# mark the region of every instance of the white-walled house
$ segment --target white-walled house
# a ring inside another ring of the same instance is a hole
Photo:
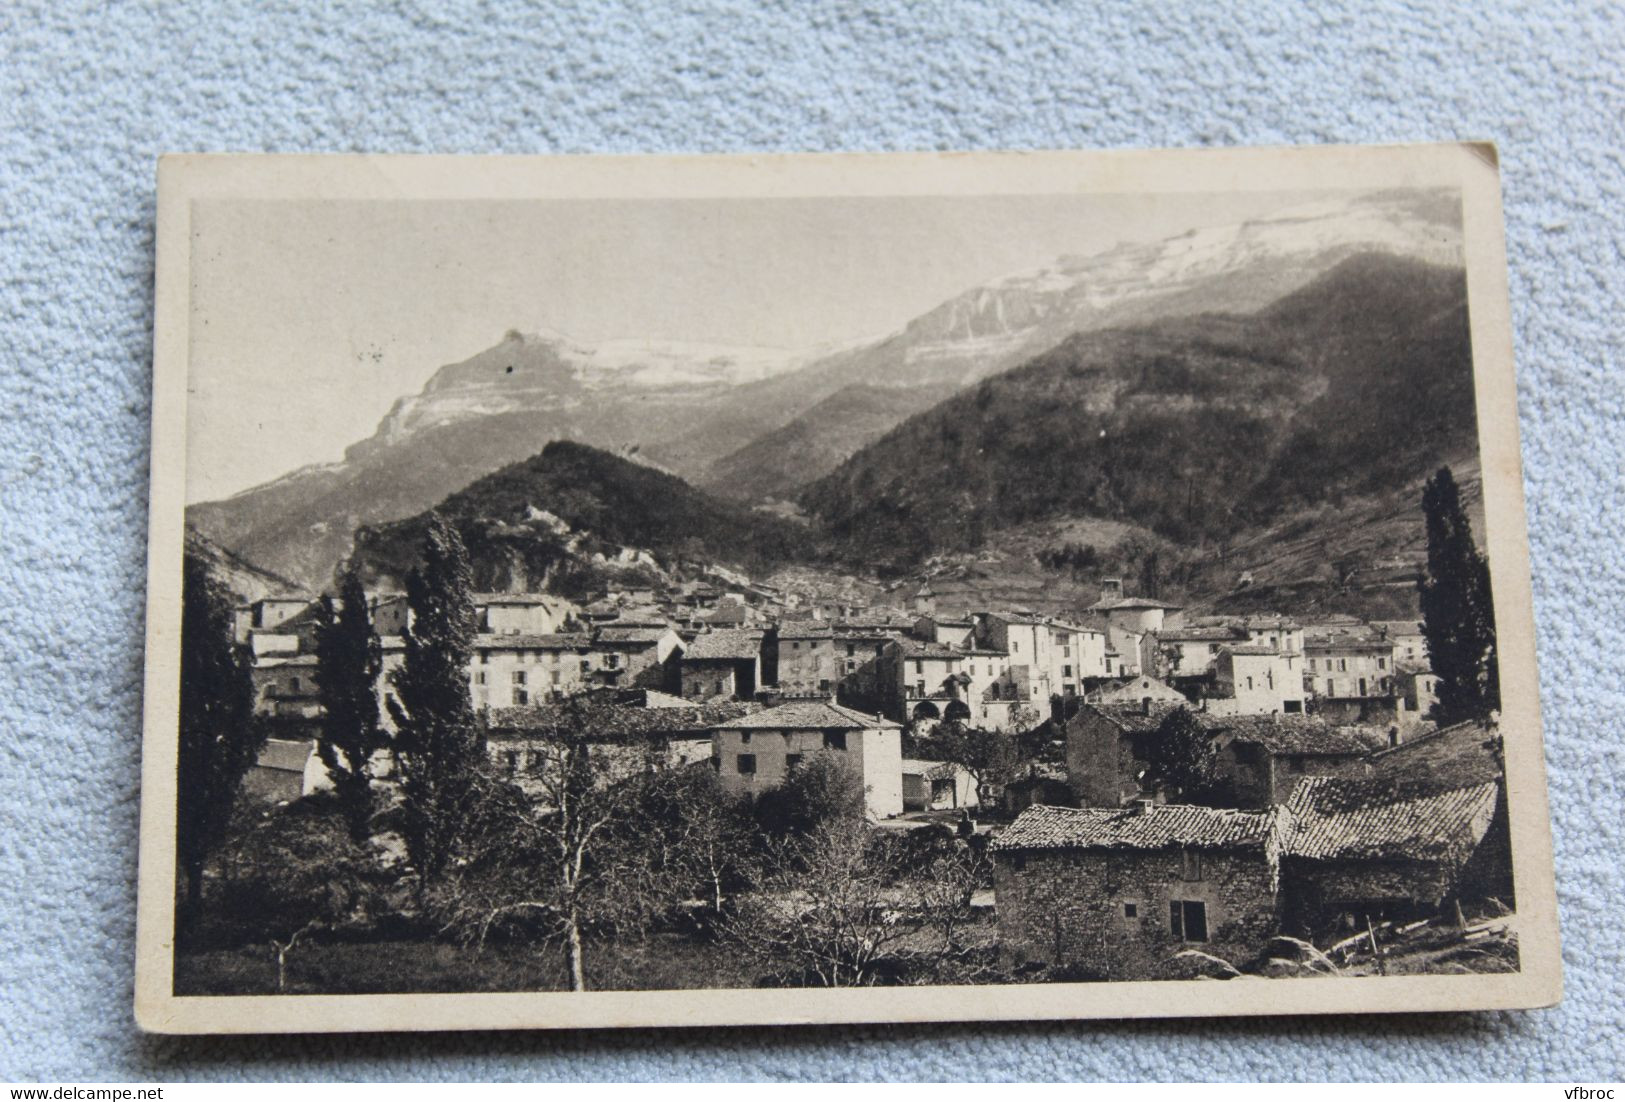
[[[781,786],[799,764],[818,754],[826,754],[848,767],[863,786],[868,813],[876,819],[896,816],[903,812],[901,726],[888,720],[820,701],[801,701],[766,709],[712,727],[712,759],[724,790],[733,795],[758,796]]]

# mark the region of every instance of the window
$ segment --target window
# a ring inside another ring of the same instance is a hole
[[[918,675],[923,674],[923,660],[916,659],[914,663],[915,670],[913,671]]]
[[[480,651],[479,659],[481,664],[489,664],[489,651]]]
[[[1138,906],[1136,902],[1125,902],[1123,906],[1124,916],[1125,919],[1136,919],[1138,916]]]
[[[487,672],[483,670],[475,672],[474,680],[476,685],[483,685],[487,684]]]
[[[799,754],[787,754],[785,760],[787,772],[793,770],[799,765],[802,760],[803,755]]]
[[[847,656],[855,656],[856,650],[855,644],[847,644]]]
[[[1337,660],[1338,664],[1337,668],[1339,672],[1347,672],[1347,660],[1341,658]]]
[[[750,745],[752,737],[751,732],[745,731],[741,733],[741,745]]]
[[[516,750],[507,750],[504,756],[506,772],[511,775],[518,772],[520,764],[520,753]]]
[[[1178,939],[1189,942],[1204,942],[1208,940],[1207,920],[1204,901],[1170,900],[1170,932]]]
[[[754,775],[756,771],[756,756],[753,754],[738,754],[736,760],[736,764],[737,772],[741,775]]]
[[[1071,665],[1065,665],[1063,668],[1063,678],[1073,678],[1073,669]]]
[[[820,679],[819,683],[819,692],[828,692],[830,688],[830,683],[828,679]]]
[[[1386,669],[1386,659],[1382,657],[1377,657],[1377,667],[1379,670]]]
[[[553,685],[558,685],[560,682],[560,672],[556,669],[551,671],[550,672],[550,680]]]
[[[296,694],[300,691],[301,682],[299,677],[292,677],[290,680],[290,692]]]
[[[526,706],[529,702],[528,692],[523,689],[513,689],[513,700],[514,706]]]
[[[1201,855],[1200,851],[1186,848],[1181,853],[1181,879],[1188,882],[1200,881],[1203,876]]]
[[[525,685],[527,682],[527,676],[526,671],[520,670],[515,670],[512,674],[512,683],[515,685]]]
[[[1010,642],[1011,653],[1020,653],[1019,641],[1012,639]]]
[[[791,650],[799,650],[800,646],[799,642],[791,642]]]
[[[1254,687],[1254,679],[1249,675],[1246,679],[1246,688],[1251,691]]]
[[[926,696],[924,680],[920,681],[917,681],[915,687],[915,693],[917,697],[922,698]]]
[[[847,747],[846,733],[842,731],[826,731],[823,737],[823,742],[825,749],[845,751]]]

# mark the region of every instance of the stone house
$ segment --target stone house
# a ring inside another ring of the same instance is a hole
[[[539,704],[581,692],[593,686],[592,673],[595,665],[590,636],[584,633],[532,635],[477,635],[469,673],[472,702],[476,708],[522,707]]]
[[[963,649],[970,646],[975,629],[975,623],[969,616],[951,617],[936,612],[916,617],[909,632],[915,637],[930,642],[934,642]]]
[[[1028,681],[1035,696],[1046,702],[1052,696],[1082,696],[1084,683],[1108,676],[1106,657],[1108,637],[1104,631],[1026,612],[986,613],[974,617],[976,647],[1006,654],[1011,664],[1028,666]]]
[[[1422,622],[1415,620],[1372,621],[1370,626],[1383,638],[1393,642],[1395,649],[1394,658],[1397,663],[1406,664],[1422,669],[1429,669],[1430,656]]]
[[[558,596],[540,593],[476,593],[473,598],[480,633],[495,635],[548,635],[564,632],[579,611],[572,603]]]
[[[603,687],[673,689],[680,688],[679,660],[685,649],[681,637],[668,626],[624,626],[612,622],[596,629],[592,634],[589,646],[592,662],[589,678]]]
[[[1163,663],[1163,673],[1170,678],[1201,678],[1212,675],[1220,649],[1247,642],[1246,632],[1231,624],[1200,623],[1167,629],[1157,634],[1157,643]]]
[[[941,810],[974,807],[978,805],[978,795],[974,778],[963,767],[950,763],[904,758],[901,762],[902,792],[903,807],[905,811]]]
[[[704,632],[694,637],[684,650],[680,659],[681,696],[691,700],[752,700],[762,682],[762,657],[763,633],[755,630],[739,629]]]
[[[1208,703],[1209,710],[1224,714],[1247,715],[1279,713],[1294,714],[1304,712],[1305,696],[1299,657],[1259,644],[1235,644],[1220,647],[1213,668],[1214,685],[1218,691]]]
[[[711,756],[725,792],[756,797],[781,785],[801,762],[818,753],[830,755],[852,772],[864,789],[868,814],[877,819],[898,816],[903,810],[901,727],[894,722],[832,704],[808,701],[785,704],[717,723],[711,730]]]
[[[821,622],[801,621],[782,623],[776,635],[776,683],[781,693],[787,697],[835,699],[843,668],[837,657],[834,637],[831,625]]]
[[[1164,681],[1147,675],[1141,675],[1117,682],[1104,684],[1088,695],[1087,700],[1091,703],[1119,705],[1142,705],[1154,703],[1180,705],[1189,703],[1184,695]]]
[[[970,677],[961,671],[965,656],[958,649],[939,643],[904,637],[884,643],[877,665],[879,685],[879,703],[884,714],[894,721],[931,725],[944,717],[971,721],[973,717],[969,699]]]
[[[1349,631],[1303,636],[1303,674],[1305,685],[1321,702],[1338,701],[1375,701],[1394,698],[1394,641],[1367,632]]]
[[[1437,702],[1439,678],[1429,670],[1400,661],[1395,679],[1397,690],[1404,706],[1404,720],[1406,725],[1416,725],[1425,722],[1433,706]]]
[[[1125,596],[1121,580],[1109,578],[1103,580],[1101,598],[1085,610],[1104,625],[1107,647],[1116,656],[1116,669],[1108,672],[1107,676],[1130,676],[1142,673],[1156,673],[1161,660],[1157,640],[1167,629],[1177,627],[1181,607],[1150,598]]]
[[[1332,727],[1316,716],[1253,717],[1223,728],[1217,736],[1220,743],[1217,770],[1226,780],[1239,806],[1260,809],[1286,804],[1301,784],[1319,777],[1362,778],[1370,773],[1372,754],[1389,744],[1383,733],[1371,728]]]
[[[316,720],[322,713],[315,676],[317,661],[315,654],[302,654],[270,655],[257,657],[249,672],[253,690],[254,710],[257,715]]]
[[[1176,973],[1175,953],[1193,948],[1239,963],[1252,959],[1278,926],[1279,814],[1138,803],[1126,808],[1063,808],[1039,805],[1028,808],[992,844],[997,922],[1001,951],[1010,965],[1036,963],[1068,971],[1075,979],[1146,979]]]
[[[493,708],[488,715],[486,750],[491,763],[526,787],[534,788],[548,765],[558,759],[545,748],[549,732],[560,729],[570,730],[587,714],[592,724],[587,741],[591,753],[606,765],[609,776],[628,775],[653,760],[669,769],[710,760],[713,725],[746,715],[755,706],[735,701],[676,707],[642,707],[618,704],[599,704],[580,714],[561,704],[514,708]]]
[[[1369,922],[1432,915],[1453,899],[1481,898],[1511,884],[1502,785],[1495,779],[1446,788],[1432,783],[1315,778],[1299,786],[1285,807],[1289,823],[1281,874],[1287,886],[1286,928],[1308,934],[1338,928],[1359,929]]]
[[[269,738],[258,754],[256,762],[244,776],[243,793],[251,799],[273,804],[295,800],[331,783],[326,777],[326,771],[314,751],[314,742],[307,738]]]
[[[1216,775],[1228,787],[1230,797],[1243,806],[1264,807],[1283,802],[1305,776],[1365,776],[1369,771],[1368,757],[1389,741],[1379,730],[1340,728],[1321,716],[1307,714],[1254,716],[1222,715],[1189,707],[1192,717],[1213,739],[1217,749]],[[1182,704],[1143,701],[1138,704],[1084,704],[1065,726],[1066,771],[1076,802],[1083,807],[1115,808],[1139,798],[1156,796],[1147,778],[1151,743],[1165,719]]]

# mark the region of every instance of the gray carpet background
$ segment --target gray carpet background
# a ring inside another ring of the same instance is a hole
[[[1620,360],[1625,124],[1625,21],[1616,5],[1247,4],[1058,5],[1002,0],[922,5],[749,3],[527,5],[501,0],[481,5],[17,4],[0,9],[0,793],[0,1079],[1140,1078],[1622,1078],[1625,953],[1621,892],[1625,573],[1620,556],[1625,389]],[[1496,139],[1504,172],[1525,469],[1567,975],[1567,1001],[1548,1012],[1400,1018],[206,1040],[147,1039],[132,1025],[131,986],[150,368],[155,156],[164,151],[661,152],[1174,146],[1451,139]]]

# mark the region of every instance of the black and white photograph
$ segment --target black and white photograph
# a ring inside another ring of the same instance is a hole
[[[1487,146],[1437,146],[1120,153],[623,158],[176,157],[160,168],[153,478],[137,1010],[144,1028],[175,1032],[1003,1019],[1529,1007],[1555,1001],[1560,985],[1496,164]]]

